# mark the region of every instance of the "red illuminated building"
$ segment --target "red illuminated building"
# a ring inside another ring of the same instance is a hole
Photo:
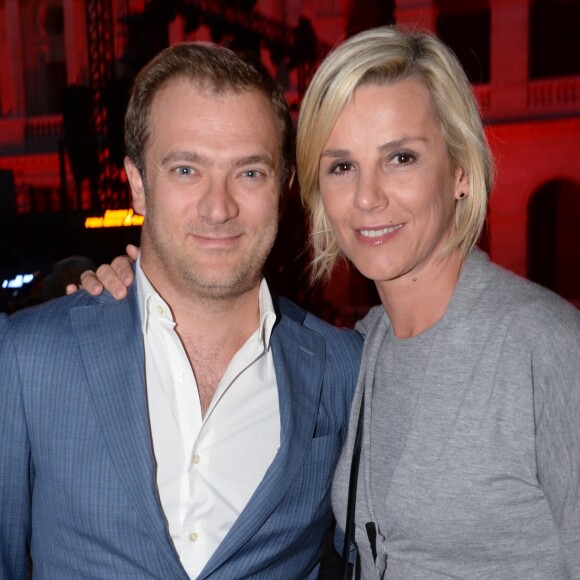
[[[0,249],[14,243],[28,244],[27,253],[44,250],[51,240],[39,240],[34,231],[50,237],[49,221],[73,232],[61,239],[74,241],[91,235],[81,228],[86,216],[130,206],[120,164],[123,152],[120,131],[128,87],[137,69],[162,47],[184,39],[214,40],[238,49],[252,49],[285,86],[289,100],[296,108],[316,62],[340,39],[366,27],[396,22],[426,28],[439,34],[459,55],[472,81],[497,161],[498,175],[489,210],[486,240],[481,241],[495,262],[548,286],[580,306],[580,34],[580,0],[401,0],[357,2],[342,0],[147,0],[0,0],[0,220],[7,224],[0,236]],[[318,299],[328,304],[327,316],[337,313],[348,322],[374,300],[372,285],[351,272],[341,271]],[[13,223],[32,228],[32,234],[15,234]],[[282,227],[282,235],[295,235],[295,224]],[[121,250],[117,237],[109,249],[114,254]]]

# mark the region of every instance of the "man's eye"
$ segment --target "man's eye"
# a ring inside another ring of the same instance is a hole
[[[261,171],[254,169],[250,169],[252,170],[247,170],[243,173],[245,177],[254,178],[258,178],[263,177],[264,173]]]
[[[191,167],[183,166],[182,166],[177,168],[176,167],[175,171],[178,175],[182,175],[186,176],[194,174],[193,173],[193,169]]]

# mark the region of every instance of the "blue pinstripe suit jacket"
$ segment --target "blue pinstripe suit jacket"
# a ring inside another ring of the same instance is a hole
[[[144,349],[135,294],[132,290],[128,299],[117,303],[108,294],[94,299],[83,292],[17,313],[0,324],[0,579],[26,578],[32,560],[33,578],[61,580],[187,579],[170,539],[155,485],[155,465],[149,429],[144,373]],[[279,394],[281,421],[281,447],[258,489],[200,575],[204,579],[299,579],[316,577],[323,538],[332,520],[329,493],[333,471],[344,439],[363,341],[355,332],[336,330],[284,299],[278,299],[278,320],[271,337]]]

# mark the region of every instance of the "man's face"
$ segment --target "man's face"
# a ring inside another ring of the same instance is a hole
[[[236,297],[258,286],[264,263],[273,245],[277,231],[279,213],[281,153],[274,114],[265,96],[257,92],[215,94],[186,79],[176,79],[160,90],[153,100],[149,121],[150,135],[145,157],[145,184],[134,166],[128,161],[126,167],[132,189],[135,210],[145,215],[142,233],[142,267],[156,288],[192,298],[217,299]]]

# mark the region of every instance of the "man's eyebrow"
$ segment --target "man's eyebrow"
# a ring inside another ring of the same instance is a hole
[[[234,159],[232,165],[235,167],[240,167],[253,164],[265,164],[274,169],[276,168],[276,164],[274,160],[270,155],[265,155],[258,154],[254,155],[240,156]]]
[[[161,164],[165,165],[172,162],[184,162],[197,163],[207,165],[211,163],[208,157],[204,155],[194,151],[173,151],[169,153],[162,159]]]
[[[162,159],[161,164],[164,165],[174,162],[195,163],[208,166],[212,164],[211,159],[205,155],[194,151],[172,151]],[[240,167],[253,164],[266,164],[275,170],[276,164],[273,158],[269,155],[256,154],[236,157],[232,160],[232,167]]]

